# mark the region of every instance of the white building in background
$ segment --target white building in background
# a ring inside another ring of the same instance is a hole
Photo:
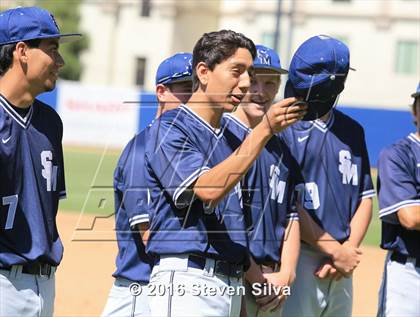
[[[397,108],[405,109],[411,101],[410,96],[420,79],[420,0],[83,0],[81,7],[81,29],[89,36],[90,46],[82,57],[84,67],[81,82],[87,84],[134,88],[138,87],[145,90],[153,91],[155,72],[158,64],[166,57],[180,51],[191,51],[196,41],[203,33],[224,28],[242,32],[257,43],[273,46],[276,22],[276,11],[280,2],[279,50],[283,66],[287,67],[294,51],[308,37],[319,34],[326,34],[340,38],[350,47],[352,67],[358,70],[350,74],[339,104],[362,107]],[[2,6],[35,2],[33,1],[0,0]]]
[[[351,65],[358,70],[350,73],[346,83],[346,88],[340,99],[340,104],[346,105],[406,109],[407,104],[412,101],[409,96],[415,89],[420,79],[420,0],[282,0],[281,4],[282,14],[280,20],[280,55],[283,62],[287,67],[293,53],[302,42],[313,35],[326,34],[339,38],[349,46],[351,54]],[[275,14],[278,1],[255,1],[224,1],[221,10],[220,27],[242,31],[256,42],[273,46],[274,36]]]
[[[257,43],[273,46],[278,0],[165,0],[115,1],[84,1],[82,7],[82,27],[89,34],[91,47],[83,56],[84,68],[82,82],[121,86],[139,86],[147,90],[153,90],[156,68],[162,59],[178,51],[191,51],[195,43],[202,33],[224,28],[242,32]],[[410,101],[409,95],[415,88],[420,78],[420,0],[282,0],[279,33],[279,50],[283,64],[287,67],[292,54],[305,39],[316,34],[328,34],[342,39],[351,49],[351,65],[358,70],[349,75],[346,88],[339,103],[347,105],[389,108],[404,108]]]
[[[84,69],[81,82],[117,86],[138,86],[147,90],[154,90],[156,69],[160,62],[165,58],[179,51],[191,52],[196,40],[206,31],[218,29],[219,0],[203,1],[147,0],[139,1],[114,0],[110,1],[84,1],[81,7],[82,20],[82,28],[89,35],[90,47],[83,57]]]

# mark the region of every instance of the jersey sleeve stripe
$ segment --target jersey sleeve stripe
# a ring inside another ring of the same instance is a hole
[[[66,199],[67,198],[66,191],[63,191],[59,192],[59,199],[61,200],[62,199]]]
[[[295,218],[299,219],[298,213],[291,213],[287,215],[286,218],[286,219],[290,219]]]
[[[405,200],[393,205],[383,209],[379,210],[379,217],[382,218],[384,218],[383,217],[396,212],[401,208],[405,207],[412,206],[420,205],[420,200]]]
[[[188,178],[184,180],[174,192],[173,196],[173,200],[176,206],[179,207],[177,201],[182,193],[199,177],[210,169],[209,167],[205,166],[201,168],[192,173]],[[183,203],[182,205],[181,203],[182,207],[184,207]]]
[[[366,198],[374,197],[376,194],[375,190],[367,190],[369,191],[365,191],[361,193],[359,197],[363,199]]]
[[[130,227],[133,227],[138,224],[143,223],[150,222],[149,219],[148,215],[144,215],[146,216],[144,217],[133,219],[134,217],[129,220]]]
[[[145,214],[137,215],[130,218],[129,217],[129,222],[139,219],[144,218],[149,218],[149,214],[147,213]]]

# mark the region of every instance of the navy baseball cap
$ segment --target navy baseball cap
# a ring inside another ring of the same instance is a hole
[[[80,36],[82,35],[77,33],[67,34],[61,34],[58,26],[52,14],[46,10],[38,7],[20,7],[0,12],[0,45],[10,44],[28,40],[50,38],[56,38],[76,36]]]
[[[281,74],[285,74],[289,72],[288,71],[282,68],[281,65],[279,55],[272,49],[262,45],[256,45],[257,54],[253,62],[254,68],[257,69],[268,69]]]
[[[411,96],[411,97],[416,98],[420,96],[420,82],[419,82],[417,87],[416,92],[414,92]]]
[[[178,53],[164,60],[159,66],[156,75],[156,85],[161,84],[170,84],[178,82],[192,81],[192,54],[188,53]]]
[[[339,94],[344,90],[344,84],[350,68],[349,63],[350,54],[347,46],[341,41],[325,35],[318,35],[308,39],[298,48],[293,57],[289,69],[289,78],[286,84],[285,91],[285,97],[302,97],[308,104],[308,111],[303,120],[314,120],[321,117],[327,113],[335,104]]]

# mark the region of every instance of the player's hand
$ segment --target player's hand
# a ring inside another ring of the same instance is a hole
[[[328,278],[336,280],[340,280],[343,276],[333,265],[332,260],[328,259],[314,272],[314,275],[320,279],[324,279]]]
[[[303,118],[307,111],[307,104],[301,102],[297,105],[293,105],[294,103],[299,101],[295,98],[287,98],[272,105],[266,113],[261,123],[273,134],[277,133],[300,120]]]
[[[349,243],[344,243],[334,251],[332,257],[332,261],[335,268],[342,274],[346,277],[350,277],[355,268],[357,267],[360,262],[360,257],[362,252],[358,247],[353,246]]]
[[[286,295],[281,291],[284,286],[290,286],[293,282],[296,276],[295,272],[283,270],[283,271],[271,273],[264,273],[264,277],[266,278],[267,282],[272,288],[273,291],[276,291],[276,296],[272,300],[268,302],[263,302],[257,299],[257,304],[260,305],[262,311],[275,311],[279,309],[286,298]]]

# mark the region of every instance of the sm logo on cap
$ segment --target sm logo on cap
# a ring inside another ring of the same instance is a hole
[[[266,52],[268,51],[259,49],[258,51],[257,49],[257,58],[259,59],[261,64],[266,65],[271,65],[271,56]]]

